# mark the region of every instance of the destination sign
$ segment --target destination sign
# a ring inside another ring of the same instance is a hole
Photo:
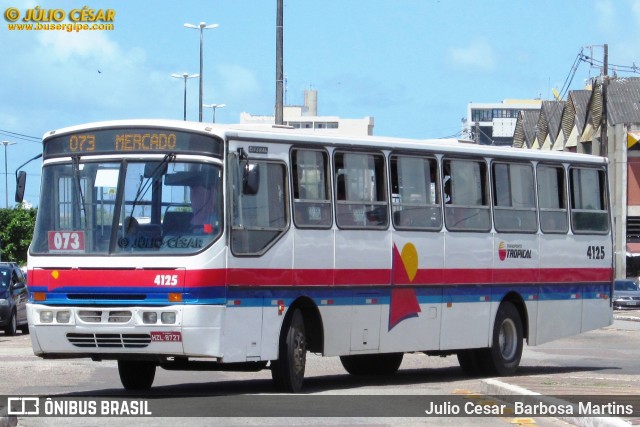
[[[195,153],[222,156],[223,145],[221,140],[215,136],[174,130],[165,128],[112,128],[66,134],[46,138],[44,142],[44,158],[61,156],[114,153],[128,154],[138,152],[153,153]]]

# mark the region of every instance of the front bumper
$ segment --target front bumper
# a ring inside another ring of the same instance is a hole
[[[158,307],[64,307],[35,304],[27,304],[27,311],[33,349],[35,354],[42,357],[56,358],[71,357],[98,357],[109,358],[109,355],[158,355],[165,356],[222,357],[221,350],[222,326],[225,310],[225,306],[183,306],[179,305]],[[175,318],[174,323],[163,323],[163,318]],[[173,313],[169,317],[162,313]],[[156,316],[148,315],[155,312]],[[149,323],[155,318],[155,323]]]

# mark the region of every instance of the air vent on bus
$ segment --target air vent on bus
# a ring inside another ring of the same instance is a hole
[[[71,300],[112,300],[143,301],[146,299],[146,295],[142,294],[68,294],[67,298]]]
[[[111,311],[107,310],[103,311],[99,310],[78,310],[78,316],[83,322],[90,323],[101,323],[104,315],[104,321],[110,323],[126,323],[130,321],[132,317],[132,312],[125,310]]]
[[[68,333],[67,336],[68,341],[73,345],[77,347],[90,348],[143,348],[148,346],[151,341],[151,338],[149,334],[108,334],[104,333],[100,334],[86,333]]]

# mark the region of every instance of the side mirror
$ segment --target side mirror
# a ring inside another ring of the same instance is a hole
[[[24,171],[19,171],[16,177],[16,185],[15,202],[20,203],[22,203],[24,197],[26,182],[27,173]]]
[[[245,195],[254,195],[258,193],[259,187],[260,176],[259,169],[259,165],[255,163],[251,163],[247,162],[244,167],[243,176],[242,193]]]

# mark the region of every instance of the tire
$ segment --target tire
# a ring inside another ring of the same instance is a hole
[[[279,359],[271,362],[271,368],[272,378],[277,389],[284,392],[296,393],[302,389],[306,364],[306,338],[303,315],[299,309],[295,309],[292,315],[283,328],[281,335],[279,347]]]
[[[9,336],[13,336],[16,335],[17,328],[17,324],[16,315],[15,311],[12,311],[11,316],[9,322],[5,327],[4,329],[5,335]]]
[[[484,351],[481,363],[486,369],[488,373],[496,374],[502,376],[513,375],[516,371],[520,363],[523,347],[523,333],[522,322],[519,312],[511,302],[503,302],[498,309],[493,329],[492,344],[488,351]]]
[[[21,329],[22,334],[29,334],[29,325],[27,324],[25,324],[19,327],[20,331]]]
[[[403,359],[403,353],[388,353],[384,354],[373,354],[361,355],[341,356],[340,361],[347,372],[352,375],[390,375],[395,373],[399,368]]]
[[[153,383],[156,371],[156,363],[144,361],[118,360],[118,369],[121,382],[126,390],[149,390]]]
[[[457,356],[458,361],[463,372],[467,375],[472,377],[479,376],[485,373],[485,370],[482,362],[485,357],[480,350],[487,350],[485,349],[467,349],[465,350],[458,351]]]

